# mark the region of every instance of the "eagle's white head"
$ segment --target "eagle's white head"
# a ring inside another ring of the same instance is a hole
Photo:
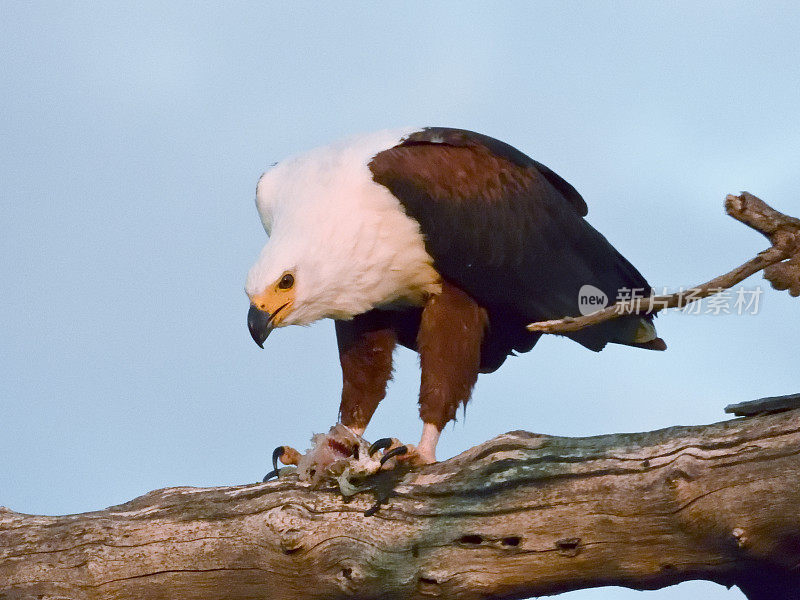
[[[418,223],[406,215],[398,200],[384,187],[374,182],[368,164],[376,154],[399,143],[411,130],[385,131],[355,138],[288,159],[274,166],[261,177],[257,187],[256,204],[269,239],[247,277],[246,290],[251,302],[248,324],[255,340],[261,345],[272,328],[292,324],[306,325],[323,318],[348,319],[374,308],[398,303],[421,304],[428,294],[440,291],[439,278],[425,249]]]

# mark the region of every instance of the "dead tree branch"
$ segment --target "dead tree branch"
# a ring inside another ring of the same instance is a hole
[[[650,590],[693,578],[740,586],[751,600],[800,599],[800,400],[775,402],[775,398],[745,410],[762,414],[705,426],[677,427],[646,433],[608,435],[586,438],[558,438],[522,432],[507,433],[444,462],[404,472],[389,472],[373,483],[377,488],[344,501],[334,487],[314,490],[291,475],[276,482],[224,488],[177,488],[155,491],[127,503],[101,511],[59,517],[31,516],[0,509],[0,596],[3,600],[54,599],[313,599],[526,598],[607,584]],[[374,517],[363,516],[378,494],[390,496]]]
[[[538,322],[527,325],[530,331],[555,334],[575,331],[626,315],[635,314],[653,314],[665,309],[682,307],[730,288],[752,275],[762,270],[775,289],[786,290],[793,296],[800,296],[800,219],[780,213],[752,194],[744,192],[739,196],[728,195],[724,206],[729,215],[766,236],[773,246],[734,269],[709,281],[669,295],[657,295],[623,300],[586,316],[565,318]]]

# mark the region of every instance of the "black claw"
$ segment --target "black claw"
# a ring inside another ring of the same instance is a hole
[[[374,515],[380,508],[382,503],[379,499],[373,506],[363,512],[364,516],[369,517]]]
[[[373,443],[370,447],[368,451],[370,458],[379,450],[387,448],[391,446],[392,442],[392,438],[381,438]]]
[[[279,471],[278,464],[278,460],[282,457],[285,452],[285,446],[279,446],[274,449],[272,456],[272,461],[273,467],[275,472]]]
[[[408,447],[404,445],[395,448],[383,455],[380,461],[381,467],[390,459],[396,456],[404,454],[408,452]]]
[[[274,477],[278,477],[279,475],[279,470],[277,469],[272,470],[263,477],[262,482],[266,482],[270,479]]]
[[[266,474],[262,480],[263,483],[274,477],[279,477],[280,473],[280,470],[278,466],[278,460],[284,455],[285,451],[285,446],[278,446],[273,450],[272,458],[273,470]]]

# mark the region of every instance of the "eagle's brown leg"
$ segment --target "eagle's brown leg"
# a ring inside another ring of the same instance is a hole
[[[378,404],[385,396],[387,383],[392,373],[392,357],[397,338],[386,312],[376,310],[360,315],[349,321],[335,321],[343,378],[343,386],[339,417],[340,422],[327,433],[314,435],[311,449],[304,455],[287,447],[278,447],[273,454],[274,468],[265,479],[276,476],[280,471],[277,467],[278,459],[285,464],[297,464],[299,478],[317,483],[328,474],[341,475],[343,467],[347,461],[358,462],[362,455],[361,445],[366,443],[361,437]],[[368,456],[367,446],[363,445],[363,454]],[[374,463],[378,468],[380,464],[375,458]]]
[[[348,321],[335,321],[338,346],[343,377],[343,387],[339,415],[340,421],[358,435],[362,435],[380,401],[385,397],[387,384],[392,375],[392,354],[397,341],[395,331],[389,326],[385,316],[378,311],[371,311]]]
[[[488,321],[486,312],[468,295],[448,282],[443,282],[442,293],[430,297],[423,310],[417,340],[421,368],[420,415],[424,423],[421,441],[416,450],[419,459],[414,462],[435,462],[435,451],[439,435],[445,424],[454,419],[459,405],[468,401],[479,372],[481,346]]]

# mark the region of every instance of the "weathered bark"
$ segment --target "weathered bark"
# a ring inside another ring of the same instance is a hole
[[[728,585],[740,585],[750,598],[800,598],[800,409],[702,426],[676,427],[653,432],[572,439],[513,432],[497,437],[450,460],[411,471],[381,474],[373,483],[381,489],[360,493],[346,502],[333,487],[314,491],[291,476],[275,482],[223,488],[177,488],[155,491],[120,506],[85,514],[55,517],[31,516],[0,509],[0,599],[104,598],[234,599],[245,598],[523,598],[600,585],[619,585],[648,590],[691,579],[706,579]],[[363,512],[392,487],[393,493],[373,517]]]

